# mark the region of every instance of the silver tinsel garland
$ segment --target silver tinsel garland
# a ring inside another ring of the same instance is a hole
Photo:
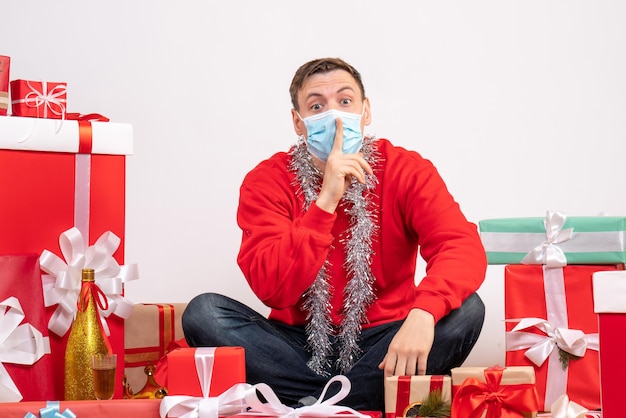
[[[349,280],[344,290],[343,319],[337,334],[340,345],[340,351],[336,366],[343,373],[348,372],[359,357],[361,352],[358,342],[363,323],[367,322],[366,311],[375,298],[373,287],[375,280],[371,270],[372,246],[372,239],[376,236],[378,227],[371,197],[377,182],[376,176],[367,174],[365,185],[354,180],[344,194],[340,206],[350,217],[350,228],[340,237],[346,251],[344,266]],[[334,352],[329,337],[335,333],[331,319],[331,298],[332,290],[329,274],[330,265],[328,258],[318,273],[314,282],[304,295],[305,301],[303,306],[307,311],[307,339],[312,356],[308,363],[309,368],[321,375],[328,375],[329,357]],[[318,197],[322,181],[322,174],[314,165],[303,137],[298,142],[292,151],[290,169],[295,173],[297,186],[304,199],[304,210],[308,210],[310,206]],[[375,137],[365,137],[361,151],[369,164],[375,169],[378,158],[374,145]]]

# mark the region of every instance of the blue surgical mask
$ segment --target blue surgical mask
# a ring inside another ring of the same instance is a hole
[[[308,136],[307,143],[307,148],[309,152],[321,160],[326,162],[333,145],[336,131],[336,119],[341,118],[343,125],[343,141],[342,152],[345,154],[357,153],[361,149],[363,141],[363,136],[361,130],[361,120],[363,115],[345,112],[333,109],[324,112],[303,118],[298,115],[305,124]]]

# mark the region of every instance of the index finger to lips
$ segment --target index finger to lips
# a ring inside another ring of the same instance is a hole
[[[342,153],[343,137],[343,131],[342,122],[341,118],[337,118],[335,121],[336,125],[336,130],[333,145],[331,151],[331,153]]]

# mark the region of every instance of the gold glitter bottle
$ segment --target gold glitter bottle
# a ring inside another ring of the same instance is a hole
[[[65,400],[83,400],[96,399],[94,393],[91,360],[92,355],[100,353],[111,353],[111,346],[100,322],[97,303],[106,303],[106,297],[101,290],[95,283],[94,269],[82,269],[81,289],[77,303],[77,313],[68,338],[65,355]]]

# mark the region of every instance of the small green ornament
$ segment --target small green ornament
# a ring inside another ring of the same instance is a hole
[[[451,407],[450,403],[443,400],[441,390],[436,390],[431,392],[422,400],[421,404],[417,403],[407,410],[406,417],[422,417],[445,418],[449,418],[451,414]]]

